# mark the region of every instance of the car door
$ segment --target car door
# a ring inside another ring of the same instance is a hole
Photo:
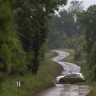
[[[61,78],[60,81],[62,83],[70,83],[70,78],[71,80],[70,75],[71,74],[66,74],[68,75],[64,76],[64,78]]]

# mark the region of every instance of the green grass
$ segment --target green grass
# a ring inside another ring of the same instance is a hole
[[[91,86],[92,86],[93,89],[92,90],[87,96],[96,96],[96,82],[92,82],[90,73],[91,73],[89,70],[88,66],[85,59],[81,59],[76,61],[74,59],[74,50],[68,49],[63,49],[61,50],[66,51],[70,53],[70,56],[63,60],[66,62],[67,60],[67,62],[71,62],[76,64],[80,66],[81,66],[82,69],[81,70],[85,77],[87,81],[88,82],[82,83],[80,84],[87,84]]]
[[[88,95],[89,96],[96,96],[96,82],[91,82],[90,85],[91,85],[93,89],[92,90]]]
[[[44,64],[42,62],[41,64],[37,75],[32,75],[31,72],[25,74],[24,77],[16,76],[10,76],[5,82],[4,81],[0,87],[0,96],[35,96],[35,94],[42,90],[43,90],[50,87],[54,85],[53,80],[54,82],[54,79],[58,74],[59,76],[58,72],[59,74],[61,69],[62,69],[60,65],[50,60],[50,57],[54,56],[53,51],[52,53],[51,51],[47,53],[46,56]],[[20,89],[18,94],[18,90],[16,86],[16,81],[18,81],[19,79],[22,83],[22,87],[21,85]]]

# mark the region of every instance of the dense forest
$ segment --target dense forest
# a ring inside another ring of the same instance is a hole
[[[81,38],[84,33],[84,28],[81,23],[77,21],[77,14],[83,11],[83,9],[82,2],[77,2],[79,1],[73,2],[75,1],[71,2],[71,4],[68,10],[65,10],[65,9],[60,12],[59,15],[54,15],[53,19],[52,19],[50,24],[49,25],[48,41],[48,43],[49,47],[53,49],[56,48],[71,48],[75,49],[79,40],[75,40],[79,38],[77,37]]]
[[[9,76],[7,75],[13,75],[18,74],[22,76],[27,72],[31,70],[32,74],[36,74],[38,70],[38,68],[40,64],[40,60],[43,60],[44,57],[45,43],[48,31],[48,23],[52,17],[52,13],[53,15],[56,9],[57,10],[60,5],[66,4],[66,0],[44,0],[5,0],[3,1],[4,0],[0,1],[0,82],[4,80]]]
[[[89,66],[90,71],[91,69],[92,75],[92,79],[95,80],[96,80],[96,5],[92,5],[94,6],[91,6],[87,9],[88,10],[81,13],[80,14],[78,17],[79,20],[85,27],[86,28],[85,33],[86,47],[85,46],[86,52],[86,56],[87,62]]]
[[[54,15],[52,21],[51,19],[51,23],[49,25],[48,41],[48,45],[50,49],[64,48],[69,49],[74,49],[75,51],[74,55],[74,59],[77,60],[82,58],[87,60],[87,63],[89,67],[89,69],[92,75],[91,75],[93,80],[96,80],[96,26],[96,5],[91,6],[86,10],[84,10],[83,4],[82,0],[81,2],[77,1],[72,1],[70,4],[69,8],[67,9],[68,10],[64,9],[58,14],[60,15]]]

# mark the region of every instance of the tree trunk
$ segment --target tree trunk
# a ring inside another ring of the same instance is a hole
[[[38,69],[39,65],[39,49],[38,49],[34,51],[34,58],[33,62],[32,71],[33,74],[37,74]]]
[[[2,73],[2,75],[0,77],[0,83],[5,80],[6,80],[6,77],[7,79],[9,72],[10,74],[10,70],[7,62],[6,61],[5,57],[4,56],[0,54],[0,63],[4,65],[3,66],[2,70],[0,70]]]

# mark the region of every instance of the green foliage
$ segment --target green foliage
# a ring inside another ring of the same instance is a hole
[[[29,51],[28,53],[27,51],[27,63],[26,61],[28,69],[29,70],[31,70],[33,62],[34,56],[34,52],[33,51]]]
[[[93,67],[95,65],[96,61],[95,57],[96,59],[96,40],[95,43],[94,42],[91,54],[91,60],[93,64]]]
[[[39,57],[40,53],[40,49],[43,44],[44,43],[47,36],[48,28],[47,28],[49,20],[51,19],[52,15],[53,14],[55,10],[57,10],[59,5],[65,4],[66,0],[60,0],[62,1],[57,0],[53,1],[55,0],[30,0],[24,1],[20,0],[13,3],[15,4],[12,5],[14,16],[15,21],[17,26],[18,34],[22,43],[24,51],[30,53],[28,52],[33,51],[34,56],[31,60],[31,69],[32,73],[36,74],[38,70],[40,59]]]
[[[75,49],[77,46],[77,44],[82,34],[84,34],[84,28],[80,23],[75,21],[76,17],[74,19],[73,12],[70,12],[66,10],[64,10],[60,12],[59,15],[61,16],[54,15],[54,17],[50,24],[49,25],[48,41],[49,48],[70,48]]]
[[[83,1],[79,1],[75,0],[76,1],[71,1],[70,3],[69,12],[73,12],[71,13],[76,14],[79,12],[82,12],[84,7],[83,6]]]
[[[4,76],[6,71],[6,74],[10,73],[9,72],[8,68],[9,70],[8,65],[9,67],[9,62],[8,62],[11,57],[11,50],[8,45],[8,43],[11,43],[12,41],[11,42],[12,38],[10,40],[9,37],[13,36],[11,35],[15,33],[11,32],[13,31],[13,27],[9,25],[11,25],[12,24],[11,19],[11,11],[10,6],[9,8],[10,2],[8,1],[1,1],[0,4],[0,14],[1,12],[0,17],[0,66],[2,66],[2,69],[1,67],[2,70],[0,70],[1,71],[0,74],[1,72]],[[1,75],[0,77],[0,82],[5,79],[5,77],[4,79]]]
[[[85,51],[86,47],[86,43],[85,36],[83,34],[78,38],[77,43],[75,49],[75,56],[74,54],[75,60],[79,60],[83,58],[84,59],[86,55],[85,56],[86,52]]]
[[[96,80],[96,64],[95,64],[92,71],[93,75],[92,76],[93,78],[91,79]]]
[[[1,0],[0,3],[0,70],[0,84],[1,82],[1,81],[5,80],[9,73],[12,75],[17,74],[19,74],[23,76],[24,73],[28,71],[28,68],[31,68],[31,70],[33,73],[37,73],[40,61],[39,62],[39,58],[44,58],[44,51],[42,47],[45,40],[46,39],[48,30],[47,29],[48,23],[52,16],[55,10],[58,10],[58,6],[59,6],[66,3],[67,0],[45,0],[8,0]],[[14,19],[13,17],[14,15]],[[14,23],[15,21],[15,25]],[[2,76],[3,74],[3,78]],[[6,95],[6,92],[5,93]]]
[[[52,51],[49,52],[49,51],[44,55],[46,55],[45,62],[46,63],[41,64],[39,71],[37,74],[38,75],[33,75],[29,72],[27,73],[22,77],[17,75],[11,76],[4,82],[2,84],[0,90],[0,96],[28,96],[26,95],[31,96],[35,96],[36,94],[37,93],[43,90],[52,86],[53,86],[53,81],[55,77],[59,74],[60,74],[61,71],[60,70],[62,69],[60,65],[50,60],[49,61],[50,57],[54,57],[52,56],[54,55]],[[18,90],[16,86],[17,79],[18,80],[22,81],[21,82],[21,86],[19,92],[19,93],[18,95]],[[51,79],[49,78],[50,76],[51,78]]]
[[[25,72],[27,67],[26,66],[27,62],[26,58],[26,54],[22,48],[20,41],[18,40],[18,36],[15,30],[15,29],[14,25],[15,26],[12,21],[13,20],[12,15],[12,11],[10,6],[12,2],[6,0],[4,1],[0,1],[0,14],[1,12],[0,17],[0,73],[2,73],[2,75],[0,77],[0,83],[3,80],[5,80],[7,76],[10,72],[11,70],[11,74],[14,74],[22,72],[22,73]]]
[[[7,60],[10,60],[12,55],[12,53],[8,45],[6,44],[2,44],[1,50],[1,54],[5,56]]]
[[[0,64],[0,80],[2,77],[3,74],[4,76],[3,71],[4,66],[1,62]]]
[[[12,46],[11,48],[13,53],[11,60],[10,58],[11,67],[12,65],[11,72],[12,74],[16,74],[21,72],[22,73],[26,72],[27,70],[27,63],[28,65],[27,61],[28,63],[27,59],[27,55],[19,44],[18,45],[18,42],[16,46]]]
[[[93,75],[94,79],[95,80],[96,80],[95,73],[95,69],[96,59],[95,61],[96,57],[95,53],[96,55],[96,49],[95,51],[96,47],[96,5],[92,5],[94,6],[90,6],[87,11],[84,11],[81,15],[80,13],[79,18],[80,22],[82,22],[86,28],[85,36],[86,42],[86,47],[87,59],[90,69],[93,70],[92,76],[93,74],[94,76]]]

